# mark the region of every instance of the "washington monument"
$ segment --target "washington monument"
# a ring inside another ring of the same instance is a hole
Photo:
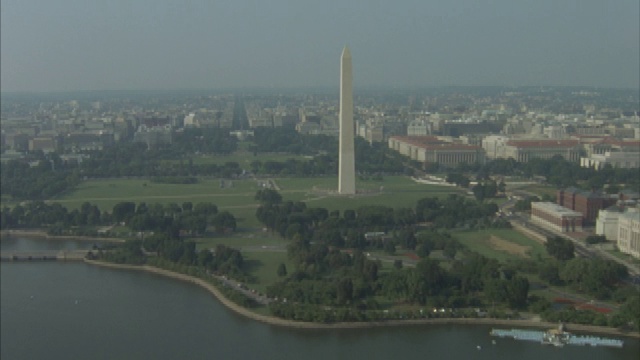
[[[346,195],[355,194],[355,168],[354,145],[353,95],[352,86],[352,61],[349,49],[345,46],[342,53],[341,58],[340,91],[339,126],[339,178],[338,193]]]

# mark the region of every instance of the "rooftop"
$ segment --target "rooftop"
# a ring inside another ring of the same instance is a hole
[[[582,214],[578,212],[572,210],[551,202],[532,202],[532,206],[539,208],[547,212],[551,212],[563,216],[569,216],[582,217]]]

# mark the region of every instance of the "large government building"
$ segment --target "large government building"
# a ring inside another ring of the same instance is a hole
[[[449,142],[442,140],[435,136],[391,136],[388,141],[389,148],[393,149],[404,155],[409,157],[413,160],[419,161],[424,165],[436,163],[449,167],[454,167],[461,163],[471,164],[476,163],[485,163],[485,157],[484,150],[478,146]]]
[[[500,135],[486,136],[481,143],[486,153],[488,158],[493,159],[501,158],[505,159],[512,158],[519,162],[527,162],[534,158],[549,159],[557,155],[561,156],[568,161],[578,162],[580,159],[580,154],[581,146],[578,140],[533,139],[510,139],[509,137]]]
[[[620,215],[618,222],[618,233],[617,246],[620,251],[631,255],[636,258],[640,258],[640,213],[637,208],[631,208]]]

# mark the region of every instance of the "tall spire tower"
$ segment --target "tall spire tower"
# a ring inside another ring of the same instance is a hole
[[[339,176],[338,193],[346,195],[355,194],[355,167],[354,144],[353,96],[352,83],[352,61],[349,49],[345,46],[342,53],[341,58],[340,91],[339,126]]]

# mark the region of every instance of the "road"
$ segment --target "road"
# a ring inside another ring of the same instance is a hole
[[[252,299],[258,303],[263,305],[267,305],[275,299],[268,298],[265,294],[261,294],[254,290],[248,288],[243,284],[235,280],[231,279],[226,276],[222,275],[216,275],[209,272],[209,275],[223,283],[226,286],[239,292]]]

